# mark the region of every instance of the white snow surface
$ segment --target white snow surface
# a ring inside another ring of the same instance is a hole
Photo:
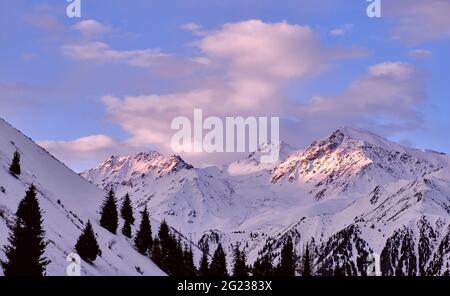
[[[0,246],[6,245],[9,232],[8,226],[13,222],[15,212],[19,203],[29,186],[33,184],[37,187],[38,197],[43,214],[44,221],[43,225],[48,243],[45,255],[51,262],[47,267],[47,275],[66,275],[66,269],[69,264],[66,260],[67,255],[74,252],[74,246],[87,220],[91,220],[102,254],[92,265],[82,261],[82,275],[165,275],[162,271],[148,258],[135,251],[130,240],[120,234],[114,235],[98,225],[99,209],[105,195],[103,191],[75,173],[17,130],[1,119],[0,120]],[[9,174],[9,167],[13,154],[16,150],[20,152],[22,173],[18,179]],[[4,251],[0,250],[0,258],[5,259]],[[120,221],[118,234],[123,222]]]
[[[165,157],[156,152],[141,153],[137,155],[111,158],[101,165],[82,174],[85,178],[104,189],[113,187],[120,198],[128,192],[137,208],[147,205],[153,218],[159,220],[166,219],[169,225],[196,240],[219,236],[230,252],[233,245],[237,243],[245,245],[251,262],[269,238],[279,238],[289,231],[297,230],[305,241],[313,237],[317,241],[323,241],[353,223],[374,224],[374,231],[362,230],[362,235],[378,251],[394,230],[417,221],[424,215],[432,220],[438,217],[444,221],[450,221],[450,156],[438,152],[408,148],[389,141],[372,133],[347,127],[337,129],[330,137],[313,143],[305,149],[296,150],[284,143],[279,144],[282,152],[280,162],[273,165],[259,164],[258,151],[245,159],[221,167],[195,168],[185,163],[179,156]]]

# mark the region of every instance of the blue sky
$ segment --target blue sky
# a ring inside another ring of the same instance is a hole
[[[382,18],[368,18],[366,14],[367,1],[361,0],[337,1],[288,0],[284,1],[255,0],[225,1],[206,0],[162,1],[82,0],[82,18],[68,18],[65,13],[67,2],[63,0],[42,1],[2,0],[0,4],[0,116],[37,141],[76,170],[80,170],[96,164],[110,154],[125,154],[145,149],[157,149],[165,153],[171,153],[167,146],[170,122],[174,116],[190,114],[197,105],[212,115],[278,115],[285,119],[282,129],[282,138],[300,147],[326,135],[342,124],[368,129],[406,145],[449,152],[450,68],[450,0],[382,1]],[[223,158],[186,155],[195,164],[220,162]]]

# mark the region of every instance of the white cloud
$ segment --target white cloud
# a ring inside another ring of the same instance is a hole
[[[410,50],[408,53],[409,56],[416,59],[424,59],[431,58],[432,56],[432,52],[428,50],[422,49],[413,49],[415,50]]]
[[[368,52],[364,49],[325,47],[310,27],[280,23],[267,23],[257,20],[227,24],[214,31],[209,31],[195,43],[201,54],[194,58],[178,58],[171,66],[180,72],[180,63],[193,60],[210,70],[208,75],[194,71],[195,83],[185,85],[183,91],[147,95],[118,97],[113,95],[102,97],[109,119],[123,128],[131,136],[122,147],[145,147],[155,144],[157,149],[166,154],[172,153],[169,144],[173,132],[170,128],[171,120],[178,116],[192,117],[194,108],[202,108],[205,116],[279,116],[294,119],[298,121],[284,121],[283,137],[295,144],[305,144],[331,128],[341,124],[360,125],[373,121],[378,126],[391,124],[394,130],[406,124],[414,124],[420,119],[412,107],[421,102],[423,93],[418,72],[413,66],[402,63],[382,63],[369,68],[365,74],[354,82],[341,94],[333,96],[317,96],[305,104],[294,103],[282,94],[286,85],[293,81],[300,82],[318,75],[327,70],[333,62],[340,59],[364,56]],[[82,43],[63,47],[65,55],[72,58],[102,62],[118,62],[133,66],[143,66],[154,67],[155,62],[167,56],[156,50],[116,50],[101,42]],[[183,156],[196,163],[224,161],[224,155],[214,158],[190,154]],[[99,156],[97,152],[86,151],[87,155]],[[71,151],[57,145],[52,149]],[[76,142],[68,146],[83,146]]]
[[[397,0],[395,1],[387,1],[383,8],[388,16],[392,17],[394,24],[393,37],[407,44],[418,44],[429,41],[450,38],[450,1],[446,0]]]
[[[351,24],[346,24],[344,25],[334,29],[330,30],[330,35],[337,37],[338,37],[350,34],[351,33],[353,29],[353,25]]]
[[[112,31],[112,27],[109,25],[103,24],[95,20],[91,19],[87,20],[84,20],[79,22],[72,26],[72,29],[77,31],[86,36],[98,36]]]
[[[200,25],[196,23],[191,22],[189,23],[184,24],[180,27],[184,30],[189,31],[193,34],[197,36],[203,36],[207,34],[207,32],[202,29],[204,28]]]
[[[66,164],[78,171],[90,168],[112,155],[121,155],[146,150],[146,147],[140,146],[142,147],[135,146],[127,141],[119,141],[108,136],[100,134],[84,137],[69,141],[38,141],[37,143],[56,157],[65,161]]]
[[[152,64],[159,58],[167,57],[168,55],[162,53],[157,49],[152,49],[121,51],[112,49],[109,45],[103,42],[96,41],[93,42],[69,44],[62,46],[63,54],[68,57],[79,60],[95,60],[104,62],[107,61],[120,61],[137,66],[147,66]]]
[[[197,46],[203,54],[201,58],[206,60],[208,66],[216,71],[213,78],[204,78],[201,82],[182,92],[159,95],[126,96],[122,98],[107,95],[103,99],[110,119],[132,135],[129,141],[135,145],[157,144],[163,152],[170,153],[170,139],[173,133],[170,129],[171,120],[178,116],[192,117],[194,108],[202,108],[205,116],[244,116],[248,115],[281,116],[290,112],[290,104],[281,93],[284,87],[289,81],[310,78],[326,70],[332,61],[342,58],[358,57],[365,54],[364,50],[325,47],[314,32],[309,27],[289,24],[284,22],[271,24],[256,20],[224,25],[218,30],[210,31],[197,42]]]
[[[415,128],[421,124],[422,118],[418,110],[425,99],[424,87],[422,73],[416,68],[410,64],[397,62],[387,62],[370,66],[366,73],[349,85],[347,89],[340,94],[331,96],[316,96],[309,102],[300,106],[295,113],[302,118],[302,125],[306,134],[318,133],[322,134],[337,126],[344,125],[368,127],[384,135],[392,134],[400,130]]]

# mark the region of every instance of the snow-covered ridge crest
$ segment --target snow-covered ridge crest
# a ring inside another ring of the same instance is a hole
[[[120,178],[123,164],[117,158],[115,166],[104,165],[83,175],[101,187],[115,186],[120,196],[128,192],[138,207],[148,206],[153,217],[167,220],[170,225],[193,238],[200,245],[209,245],[212,252],[219,241],[232,253],[232,246],[238,243],[245,246],[251,264],[261,252],[269,250],[277,252],[287,236],[292,236],[299,249],[313,237],[317,245],[330,255],[323,258],[325,266],[335,264],[326,258],[332,258],[339,249],[333,249],[337,242],[351,246],[356,243],[367,252],[371,250],[380,253],[384,250],[386,254],[393,252],[396,231],[406,227],[413,234],[420,218],[433,222],[436,217],[448,223],[450,204],[450,157],[444,154],[409,148],[389,141],[372,133],[345,127],[336,130],[329,136],[313,143],[305,149],[296,150],[283,143],[279,143],[282,156],[278,163],[269,165],[258,162],[258,151],[245,158],[225,166],[176,170],[161,175],[154,173],[161,170],[159,160],[153,163],[159,167],[147,171],[147,161],[141,170],[135,169],[124,178]],[[447,251],[438,251],[439,268],[443,267],[439,258],[448,258]],[[440,229],[441,236],[446,237],[446,230]],[[436,241],[432,248],[444,243]],[[357,255],[349,253],[349,261]],[[136,159],[140,156],[131,156],[126,159]],[[423,250],[413,256],[421,256]],[[344,241],[349,236],[353,241]],[[411,245],[419,243],[412,240]],[[151,157],[159,159],[159,155]]]
[[[348,190],[349,186],[358,187],[365,191],[381,183],[386,183],[402,179],[414,179],[437,171],[443,168],[444,155],[429,155],[418,150],[407,148],[370,133],[366,133],[350,128],[340,128],[327,138],[312,144],[306,149],[293,154],[273,170],[272,183],[287,181],[292,182],[300,182],[310,184],[317,200],[331,193],[340,193]]]

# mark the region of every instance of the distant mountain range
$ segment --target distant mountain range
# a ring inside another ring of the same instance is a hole
[[[197,245],[207,247],[212,251],[220,241],[230,256],[234,245],[239,244],[244,248],[250,263],[269,251],[278,260],[279,250],[288,237],[293,237],[297,253],[301,253],[307,243],[313,247],[314,262],[313,266],[317,274],[330,275],[338,268],[348,275],[365,275],[369,264],[367,255],[375,253],[381,257],[381,272],[386,275],[441,275],[450,273],[450,156],[432,151],[425,151],[404,147],[369,132],[346,127],[338,129],[329,137],[313,143],[305,149],[297,150],[285,143],[273,143],[279,146],[281,158],[278,163],[271,165],[259,163],[259,151],[245,159],[220,167],[194,168],[178,156],[166,157],[154,151],[125,157],[113,156],[98,167],[80,174],[104,190],[113,188],[119,197],[129,193],[135,206],[140,209],[147,205],[153,218],[159,221],[164,219],[173,227],[194,241]]]

